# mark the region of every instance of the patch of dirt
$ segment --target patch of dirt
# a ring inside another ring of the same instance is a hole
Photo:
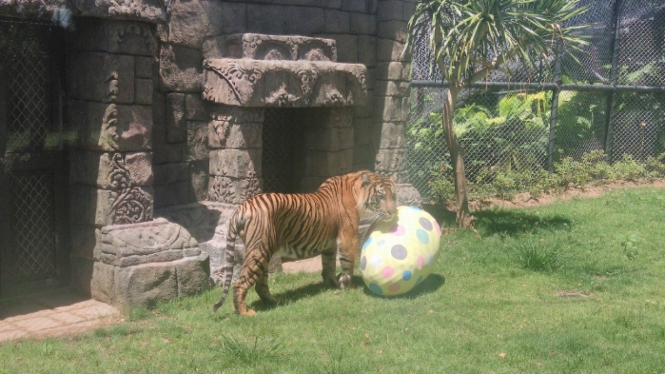
[[[660,188],[665,188],[665,179],[661,179],[650,182],[638,181],[626,181],[603,184],[590,184],[581,188],[577,187],[571,187],[562,192],[545,193],[538,198],[533,197],[528,193],[522,193],[518,194],[511,200],[504,200],[496,198],[473,201],[469,203],[472,211],[493,207],[510,208],[517,208],[548,205],[558,201],[567,201],[576,198],[590,199],[602,196],[605,192],[613,190],[648,186]],[[455,205],[447,207],[454,211]]]
[[[285,274],[286,273],[311,272],[319,272],[322,270],[321,255],[306,259],[287,262],[282,262],[282,268]]]
[[[561,298],[568,299],[585,298],[589,297],[593,297],[594,295],[593,293],[587,294],[581,293],[583,292],[569,291],[560,291],[555,293],[555,295]]]

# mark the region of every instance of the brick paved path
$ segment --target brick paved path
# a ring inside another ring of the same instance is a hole
[[[74,334],[93,330],[99,327],[120,321],[121,316],[117,309],[111,306],[80,295],[68,288],[9,299],[0,299],[0,342],[22,338],[38,338]]]

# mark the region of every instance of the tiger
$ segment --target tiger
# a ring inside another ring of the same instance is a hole
[[[245,244],[245,258],[234,286],[233,299],[236,312],[242,316],[254,316],[257,312],[247,308],[245,299],[249,289],[255,284],[255,290],[263,302],[278,303],[278,299],[271,295],[268,285],[268,265],[272,256],[277,255],[287,259],[308,258],[320,253],[322,260],[322,276],[324,284],[344,290],[352,288],[352,279],[358,246],[359,224],[370,226],[381,221],[392,221],[397,215],[395,181],[391,178],[365,170],[329,178],[315,192],[299,194],[265,193],[256,195],[246,200],[234,210],[230,218],[227,235],[226,262],[224,269],[223,292],[219,302],[214,305],[213,312],[217,311],[223,304],[228,294],[233,275],[235,241],[239,236]],[[336,257],[338,253],[342,272],[336,277]]]

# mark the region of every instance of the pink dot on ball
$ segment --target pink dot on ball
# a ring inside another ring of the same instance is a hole
[[[440,227],[436,221],[435,219],[434,221],[434,226],[437,233],[439,237],[442,233]]]
[[[383,277],[386,278],[390,278],[392,277],[394,273],[394,269],[392,267],[388,266],[387,266],[383,268],[382,273]]]
[[[399,283],[394,283],[388,286],[388,291],[391,292],[395,292],[399,291],[400,287],[401,287]]]
[[[395,236],[399,236],[404,235],[405,232],[405,228],[402,226],[397,224],[393,226],[392,226],[388,233],[395,235]]]
[[[418,256],[417,261],[419,270],[420,268],[421,270],[424,265],[425,260],[423,256]]]

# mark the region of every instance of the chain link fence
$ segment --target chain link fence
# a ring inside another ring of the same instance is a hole
[[[605,151],[611,163],[628,155],[641,162],[665,152],[665,3],[659,0],[619,0],[605,1],[583,0],[580,5],[590,7],[587,12],[573,20],[571,24],[591,24],[584,32],[591,35],[590,44],[575,55],[579,62],[568,56],[557,61],[552,57],[528,71],[511,66],[512,76],[493,72],[486,81],[464,89],[460,95],[454,118],[457,134],[463,147],[468,179],[477,183],[490,182],[500,172],[513,172],[552,170],[553,165],[568,157],[578,160],[585,154],[595,150]],[[407,132],[408,146],[407,159],[410,180],[426,200],[432,199],[431,182],[451,175],[450,160],[441,128],[441,111],[445,86],[437,66],[431,66],[432,55],[425,36],[413,43],[411,115]]]

